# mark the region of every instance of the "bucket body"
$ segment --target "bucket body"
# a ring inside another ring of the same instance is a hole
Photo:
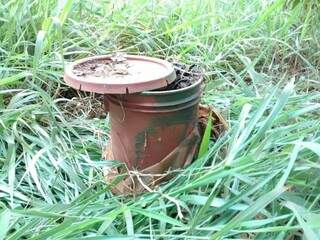
[[[201,94],[201,86],[202,79],[188,87],[176,90],[160,91],[147,91],[135,94],[105,94],[105,105],[110,117],[111,141],[112,154],[114,159],[124,162],[129,170],[142,170],[150,167],[158,163],[164,159],[186,139],[192,132],[198,132],[198,106]],[[190,146],[190,150],[192,149],[194,155],[195,146]]]

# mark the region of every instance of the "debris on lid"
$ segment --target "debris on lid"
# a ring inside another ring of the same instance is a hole
[[[112,55],[113,56],[109,58],[115,63],[122,63],[127,61],[127,58],[125,53],[117,52],[116,53]]]
[[[76,89],[104,94],[116,94],[133,93],[160,88],[166,86],[175,80],[175,73],[172,64],[164,60],[145,56],[135,55],[127,55],[123,53],[117,53],[112,55],[99,55],[81,59],[67,66],[65,70],[64,79],[68,85]]]
[[[128,62],[125,53],[116,53],[109,58],[111,59],[95,59],[81,63],[75,65],[72,71],[76,76],[81,77],[95,77],[102,78],[117,75],[121,76],[122,75],[128,75],[129,73],[130,64]]]

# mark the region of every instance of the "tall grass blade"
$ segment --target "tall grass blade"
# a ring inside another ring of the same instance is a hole
[[[20,81],[26,78],[27,77],[32,75],[31,73],[27,72],[22,72],[17,74],[16,74],[9,77],[4,78],[0,79],[0,87],[8,86],[13,84],[17,84]]]
[[[203,157],[208,151],[210,142],[212,127],[212,114],[211,111],[208,117],[208,120],[207,125],[205,129],[205,131],[203,135],[199,150],[198,157],[199,158]]]
[[[285,188],[276,188],[271,191],[258,198],[254,203],[254,204],[250,206],[244,211],[243,211],[236,216],[230,221],[219,231],[213,235],[210,239],[215,240],[220,239],[232,229],[238,225],[238,223],[242,222],[249,219],[253,217],[274,200],[278,198],[285,190]]]

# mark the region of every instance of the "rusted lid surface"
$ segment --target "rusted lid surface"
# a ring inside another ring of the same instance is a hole
[[[64,79],[68,85],[76,89],[104,94],[117,94],[141,92],[147,90],[157,89],[166,86],[175,80],[175,72],[173,67],[169,62],[160,59],[142,56],[128,55],[119,55],[115,56],[109,55],[102,55],[83,59],[82,59],[67,66],[64,75]]]

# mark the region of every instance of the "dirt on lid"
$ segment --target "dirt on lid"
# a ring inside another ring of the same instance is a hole
[[[76,76],[84,78],[91,77],[99,78],[118,77],[124,77],[130,75],[129,72],[130,65],[127,60],[125,53],[116,53],[109,59],[95,59],[77,64],[74,66],[72,71]],[[159,89],[154,89],[154,91],[163,91],[181,89],[190,86],[198,81],[202,76],[202,72],[201,68],[194,64],[190,65],[179,63],[172,63],[174,67],[176,75],[176,79],[171,83],[167,86]]]
[[[202,77],[203,73],[200,67],[194,64],[190,65],[188,65],[180,63],[173,63],[176,74],[176,80],[172,82],[172,83],[165,87],[160,89],[157,89],[157,91],[163,91],[181,89],[190,86],[199,81],[200,78]]]
[[[109,77],[115,75],[128,75],[129,73],[128,69],[130,67],[124,54],[118,53],[117,53],[109,59],[96,59],[88,61],[75,65],[72,71],[76,76],[81,77]]]

